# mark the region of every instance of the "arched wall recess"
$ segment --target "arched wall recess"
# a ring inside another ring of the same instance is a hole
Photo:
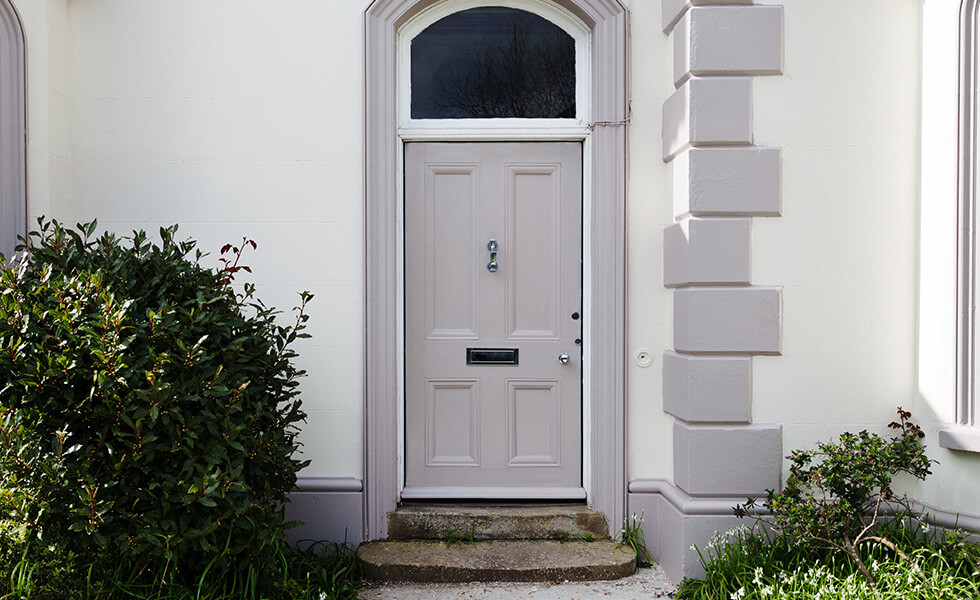
[[[27,214],[26,169],[26,76],[25,35],[19,16],[8,0],[0,0],[0,253],[9,256],[16,244],[18,235],[25,235]]]
[[[506,5],[541,13],[545,8],[565,15],[566,23],[579,22],[587,31],[588,83],[582,87],[590,112],[587,121],[577,123],[567,132],[540,132],[519,139],[587,138],[583,161],[590,174],[585,183],[589,246],[584,253],[585,269],[590,275],[582,293],[589,312],[583,335],[591,357],[585,365],[586,397],[585,417],[588,453],[583,468],[590,504],[607,515],[611,523],[621,522],[625,512],[626,486],[625,435],[625,247],[626,151],[628,20],[627,9],[617,0],[499,0],[466,3],[473,6]],[[400,128],[399,101],[399,34],[423,12],[461,3],[454,0],[374,0],[365,14],[365,153],[366,318],[364,496],[365,540],[386,536],[386,514],[397,506],[401,473],[402,329],[400,238],[401,176],[404,142],[419,133]],[[481,131],[457,132],[472,139],[501,139],[500,129],[485,136]]]

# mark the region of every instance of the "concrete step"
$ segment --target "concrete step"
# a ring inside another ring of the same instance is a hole
[[[388,515],[388,540],[434,540],[453,541],[457,539],[476,540],[545,540],[568,541],[581,540],[588,541],[609,539],[609,529],[604,515],[582,506],[511,506],[489,507],[445,506],[403,506]]]
[[[580,581],[617,579],[635,573],[635,555],[627,548],[621,548],[609,540],[589,542],[525,541],[498,540],[447,544],[442,541],[382,541],[363,543],[357,552],[364,577],[374,580],[454,583],[476,581]]]

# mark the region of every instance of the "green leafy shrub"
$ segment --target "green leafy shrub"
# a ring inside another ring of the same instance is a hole
[[[66,549],[63,542],[53,541],[42,543],[28,535],[28,527],[24,524],[10,519],[0,519],[0,592],[14,594],[10,597],[3,594],[3,598],[28,598],[32,600],[82,600],[86,598],[84,584],[87,578],[87,567],[78,555]]]
[[[875,585],[874,577],[856,550],[860,544],[871,542],[885,546],[903,558],[908,558],[887,536],[879,535],[876,529],[883,511],[889,504],[900,508],[907,514],[914,513],[904,497],[897,496],[890,487],[895,474],[905,473],[922,480],[932,471],[921,440],[925,436],[920,427],[910,420],[911,413],[898,408],[899,420],[888,425],[899,432],[889,440],[866,431],[841,434],[838,443],[819,443],[817,451],[795,450],[791,455],[790,475],[782,491],[768,490],[764,506],[770,513],[769,517],[752,516],[756,503],[753,498],[734,508],[735,516],[764,520],[779,535],[794,542],[845,554],[853,561],[871,586]]]
[[[878,544],[863,544],[856,550],[875,578],[876,586],[870,586],[854,561],[845,555],[830,549],[801,544],[763,528],[750,528],[745,525],[714,536],[703,551],[697,550],[705,572],[704,577],[685,579],[679,584],[676,597],[683,600],[712,600],[723,598],[747,600],[797,599],[802,600],[869,599],[923,599],[980,598],[980,545],[970,540],[961,532],[926,526],[914,515],[896,516],[878,524],[877,533],[893,542],[909,559],[902,559],[888,547]]]
[[[160,230],[161,245],[150,243],[143,231],[123,240],[109,233],[91,240],[96,224],[79,225],[77,231],[39,220],[40,231],[31,233],[22,259],[0,271],[0,471],[5,475],[0,507],[42,540],[63,539],[71,551],[103,553],[163,580],[178,572],[187,577],[264,565],[263,555],[278,552],[284,539],[282,505],[304,463],[296,459],[296,424],[304,418],[297,395],[297,378],[303,374],[290,361],[296,356],[289,344],[304,335],[306,292],[291,328],[276,324],[277,312],[255,299],[253,285],[236,294],[230,283],[245,247],[226,246],[221,254],[232,253],[221,271],[203,267],[193,241],[176,241],[176,226]]]

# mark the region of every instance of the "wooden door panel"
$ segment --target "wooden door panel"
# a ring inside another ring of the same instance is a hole
[[[468,380],[428,380],[425,409],[425,437],[427,449],[426,467],[438,467],[479,466],[480,430],[479,424],[480,398],[479,381],[474,379]]]
[[[507,432],[509,451],[508,465],[528,467],[541,466],[561,466],[560,452],[561,448],[560,432],[561,428],[561,394],[560,383],[556,380],[533,380],[529,381],[508,381]]]
[[[405,410],[406,486],[402,497],[581,498],[581,352],[575,340],[581,336],[581,321],[570,317],[581,310],[581,144],[563,143],[412,143],[406,145],[405,200]],[[516,364],[467,364],[467,348],[517,350]],[[487,242],[497,240],[497,271],[489,271]],[[570,354],[566,365],[557,360],[562,352]]]
[[[425,275],[426,339],[477,339],[479,335],[479,273],[473,267],[481,257],[472,242],[477,236],[479,189],[479,165],[450,165],[426,164],[425,181],[425,234],[424,239]],[[452,289],[452,294],[445,293],[445,289]]]
[[[542,339],[559,339],[560,282],[562,278],[560,221],[561,205],[561,164],[544,165],[511,165],[507,166],[508,184],[506,194],[507,240],[514,251],[508,255],[507,265],[513,272],[513,277],[508,279],[508,340]]]

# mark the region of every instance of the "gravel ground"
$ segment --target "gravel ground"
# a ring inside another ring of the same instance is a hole
[[[538,600],[581,600],[596,599],[621,600],[650,600],[670,598],[676,589],[659,566],[648,569],[640,569],[636,574],[622,579],[610,581],[572,582],[500,583],[439,584],[371,583],[360,594],[361,600],[512,600],[531,598]]]

